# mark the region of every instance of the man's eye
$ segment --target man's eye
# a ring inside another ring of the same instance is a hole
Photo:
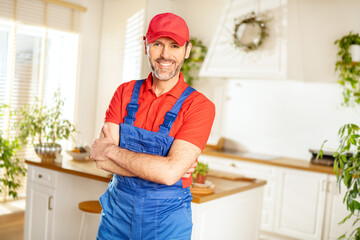
[[[173,48],[179,48],[180,46],[176,44],[172,45]]]

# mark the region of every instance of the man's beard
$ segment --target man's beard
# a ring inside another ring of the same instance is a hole
[[[184,60],[179,64],[176,67],[176,63],[174,60],[161,58],[162,57],[155,59],[155,62],[159,62],[163,61],[164,62],[168,62],[175,63],[175,69],[169,72],[163,72],[162,74],[161,70],[156,68],[155,65],[153,65],[150,59],[150,57],[148,57],[148,61],[154,75],[160,80],[166,81],[171,79],[178,74],[183,64]]]

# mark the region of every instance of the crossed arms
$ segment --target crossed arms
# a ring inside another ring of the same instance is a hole
[[[195,145],[186,141],[175,139],[166,157],[155,155],[133,152],[118,146],[119,140],[119,125],[112,123],[106,122],[103,127],[99,138],[94,140],[91,151],[91,157],[94,161],[97,167],[104,170],[124,176],[133,177],[139,177],[146,180],[168,185],[172,185],[178,181],[181,177],[190,177],[197,164],[196,160],[201,153],[201,149]]]

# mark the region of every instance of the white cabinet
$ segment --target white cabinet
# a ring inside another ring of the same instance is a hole
[[[229,196],[223,197],[199,204],[195,203],[192,203],[192,208],[193,230],[191,239],[196,240],[219,240],[224,239],[228,240],[247,239],[259,239],[261,211],[263,191],[263,187],[258,187],[253,189],[233,194]]]
[[[27,240],[77,240],[79,234],[81,218],[81,213],[78,207],[79,202],[87,200],[97,200],[102,193],[106,190],[108,183],[74,175],[38,167],[32,165],[28,165],[27,190],[24,239]],[[86,221],[84,231],[84,239],[95,239],[100,218],[99,214],[86,215]]]
[[[289,168],[279,167],[272,165],[235,160],[226,158],[201,155],[198,160],[209,163],[209,167],[214,169],[236,173],[251,177],[267,180],[267,183],[264,188],[263,207],[261,219],[261,239],[277,239],[334,240],[344,233],[351,231],[352,220],[340,225],[337,224],[348,214],[345,206],[342,201],[346,187],[342,186],[342,192],[340,195],[336,181],[336,177],[333,175]]]
[[[296,170],[290,169],[280,168],[278,169],[279,179],[276,212],[276,222],[274,232],[279,234],[301,239],[313,240],[317,239],[321,239],[322,233],[324,215],[326,196],[327,175],[319,173]]]
[[[339,188],[337,185],[335,176],[329,176],[328,188],[327,199],[325,218],[324,239],[332,240],[336,240],[340,236],[346,232],[351,233],[352,225],[354,221],[354,217],[350,219],[343,224],[339,225],[338,223],[346,217],[349,213],[346,208],[346,206],[343,202],[344,195],[346,189],[344,185],[341,186],[341,193],[339,192]]]
[[[25,225],[25,238],[23,239],[30,240],[35,239],[40,240],[53,239],[53,230],[55,201],[55,191],[54,187],[56,180],[56,173],[48,170],[36,167],[28,167],[27,192],[26,204]]]
[[[26,234],[26,239],[30,240],[35,239],[41,240],[53,239],[53,215],[54,217],[53,208],[53,203],[55,191],[53,189],[39,185],[39,184],[30,183],[30,186],[28,186],[29,191],[27,191],[27,201],[29,201],[29,205],[27,202],[27,208],[31,209],[28,213],[26,217],[27,227]]]
[[[261,225],[261,230],[273,231],[275,219],[274,220],[275,212],[275,207],[276,203],[275,201],[277,193],[277,179],[276,168],[271,166],[265,166],[258,164],[256,164],[223,158],[202,155],[199,157],[199,161],[207,162],[210,168],[218,170],[230,172],[244,175],[248,177],[252,177],[268,181],[264,187],[263,204],[262,208]]]

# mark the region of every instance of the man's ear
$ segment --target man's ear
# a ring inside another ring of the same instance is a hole
[[[188,46],[186,48],[185,59],[189,58],[192,46],[193,45],[189,42]]]
[[[147,44],[145,39],[144,41],[144,47],[145,55],[147,55]]]
[[[145,55],[147,55],[147,43],[146,38],[147,37],[143,36],[144,43],[144,47]]]

